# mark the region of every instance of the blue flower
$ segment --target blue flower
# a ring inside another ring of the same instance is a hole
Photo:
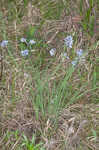
[[[75,60],[70,63],[74,66],[77,64],[77,60],[76,62]]]
[[[80,50],[76,50],[78,51],[76,52],[78,57],[81,57],[83,54],[83,50],[82,49],[78,49]]]
[[[72,36],[67,36],[64,40],[65,42],[65,44],[68,48],[72,48],[73,43],[73,39]]]
[[[19,40],[23,43],[27,43],[26,38],[22,38]]]
[[[51,56],[54,56],[56,52],[56,49],[54,48],[52,48],[49,52]]]
[[[77,57],[70,63],[74,66],[76,66],[78,62],[78,58]]]
[[[69,57],[66,52],[63,54],[63,56],[64,58],[69,59]]]
[[[61,54],[61,58],[63,63],[66,59],[69,59],[69,57],[66,52],[62,53]]]
[[[29,52],[29,50],[27,49],[23,51],[21,51],[21,55],[23,56],[27,56]]]
[[[32,40],[30,40],[29,43],[30,44],[32,45],[36,43],[36,41]]]
[[[0,45],[2,48],[7,46],[8,45],[8,41],[7,40],[3,40],[0,44]]]

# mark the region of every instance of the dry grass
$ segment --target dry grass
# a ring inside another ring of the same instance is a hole
[[[31,139],[33,134],[36,134],[36,143],[39,143],[39,141],[43,141],[45,143],[44,146],[47,150],[58,150],[63,149],[74,150],[78,150],[83,148],[87,150],[91,149],[94,150],[98,150],[99,144],[99,139],[92,134],[92,129],[99,131],[98,130],[99,120],[98,115],[99,113],[98,108],[99,106],[94,104],[86,104],[85,106],[81,104],[76,104],[69,107],[68,108],[61,111],[56,124],[54,122],[54,115],[52,119],[46,118],[46,119],[42,121],[42,118],[39,114],[39,120],[36,120],[35,113],[33,110],[33,107],[31,103],[30,104],[25,102],[26,101],[17,102],[15,109],[12,104],[12,106],[13,112],[11,109],[11,104],[7,109],[7,117],[1,116],[1,124],[2,134],[3,136],[1,137],[0,144],[2,145],[6,144],[5,148],[8,149],[10,148],[5,142],[3,139],[5,135],[6,130],[9,131],[14,131],[18,130],[20,139],[23,133],[30,139]],[[9,142],[11,142],[16,139],[11,138],[10,137]]]

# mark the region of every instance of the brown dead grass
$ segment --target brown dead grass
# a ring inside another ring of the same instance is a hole
[[[5,117],[2,113],[1,117],[1,123],[0,127],[2,130],[2,136],[0,141],[2,141],[2,145],[4,145],[5,141],[3,141],[3,136],[5,135],[6,131],[14,131],[18,130],[20,135],[20,136],[24,133],[30,140],[35,133],[36,137],[36,143],[38,143],[41,141],[45,142],[44,147],[48,150],[61,150],[65,149],[72,150],[79,150],[80,147],[85,149],[87,150],[91,149],[94,150],[98,150],[99,145],[98,132],[97,133],[97,135],[96,140],[92,133],[91,129],[94,129],[96,131],[98,130],[99,124],[99,119],[98,117],[99,113],[98,108],[99,106],[94,104],[90,104],[86,105],[78,104],[72,105],[68,108],[61,111],[56,124],[54,124],[54,119],[56,118],[45,118],[45,120],[46,121],[42,120],[42,116],[39,115],[39,119],[37,120],[34,112],[32,103],[28,103],[24,101],[22,101],[12,105],[12,110],[11,108],[11,104],[7,109],[7,113]],[[4,147],[9,150],[11,150],[7,147]]]

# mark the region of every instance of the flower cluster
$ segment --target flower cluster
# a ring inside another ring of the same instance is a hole
[[[26,38],[22,38],[21,37],[20,42],[24,43],[28,46],[29,46],[33,45],[37,42],[33,40],[30,40],[28,43]],[[29,54],[29,50],[27,49],[23,50],[21,52],[22,57],[23,56],[27,56]]]
[[[29,52],[29,50],[27,49],[22,51],[21,52],[22,57],[23,56],[27,56]]]
[[[85,57],[83,55],[83,49],[77,49],[76,52],[76,56],[72,62],[70,63],[74,66],[76,66],[80,61],[80,60],[84,59],[85,61]],[[64,40],[65,44],[67,47],[68,48],[72,48],[73,42],[73,38],[70,34],[70,36],[67,36]],[[70,59],[66,52],[62,53],[61,54],[61,58],[63,63],[65,60],[66,59]],[[54,48],[52,48],[49,52],[51,56],[55,56],[56,52],[56,49]]]
[[[73,39],[72,36],[67,36],[64,40],[65,42],[65,44],[68,48],[72,48],[73,43]]]
[[[35,43],[37,42],[32,39],[29,40],[29,41],[25,38],[21,38],[20,41],[21,43],[25,43],[26,44],[28,48],[25,49],[21,51],[21,55],[25,57],[26,55],[27,57],[29,53],[29,49],[31,49],[31,46],[35,44],[37,44]],[[83,52],[84,54],[83,49],[77,49],[76,52],[76,56],[72,62],[70,63],[74,66],[75,66],[81,61],[79,60],[84,60],[85,62],[85,55],[84,57]],[[73,40],[72,36],[67,36],[64,40],[65,42],[65,46],[66,44],[67,48],[72,48],[73,42]],[[65,60],[66,59],[70,59],[66,52],[62,53],[61,52],[61,56],[63,63]],[[7,46],[8,45],[8,41],[7,40],[3,40],[0,44],[1,47],[3,48]],[[51,56],[55,56],[56,52],[56,48],[52,48],[49,52]]]

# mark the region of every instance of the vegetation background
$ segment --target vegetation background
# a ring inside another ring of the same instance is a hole
[[[24,0],[0,0],[0,149],[5,150],[83,150],[98,150],[99,146],[99,0]],[[71,48],[67,46],[68,41],[66,39],[68,36],[72,38],[71,43]],[[6,45],[3,45],[2,41],[6,41]],[[29,43],[31,39],[33,43]]]

